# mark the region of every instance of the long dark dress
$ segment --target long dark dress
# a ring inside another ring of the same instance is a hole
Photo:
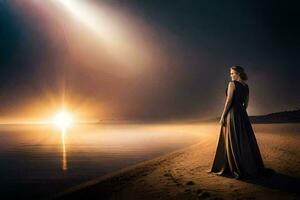
[[[264,166],[259,149],[248,115],[245,108],[245,101],[249,94],[249,88],[247,84],[244,84],[238,81],[232,81],[235,85],[232,102],[229,108],[227,115],[225,115],[225,126],[221,126],[219,138],[213,163],[210,170],[207,171],[210,173],[214,173],[218,175],[230,175],[237,179],[242,178],[253,178],[262,175],[264,171]],[[226,96],[227,94],[228,86],[226,89]]]

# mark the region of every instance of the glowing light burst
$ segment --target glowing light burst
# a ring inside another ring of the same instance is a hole
[[[68,126],[69,128],[72,123],[73,123],[73,119],[70,113],[64,110],[61,110],[53,119],[53,123],[58,127],[61,129],[61,133],[62,149],[63,156],[62,161],[62,170],[65,171],[68,169],[67,166],[67,154],[66,149],[65,138]]]
[[[55,125],[64,130],[65,129],[69,127],[73,122],[73,120],[71,114],[63,110],[61,111],[54,117],[53,122]]]

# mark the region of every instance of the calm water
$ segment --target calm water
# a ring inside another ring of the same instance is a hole
[[[200,137],[188,129],[168,128],[169,127],[153,128],[152,126],[132,125],[77,125],[64,132],[52,126],[46,125],[0,125],[0,188],[1,196],[9,196],[12,198],[36,198],[45,197],[87,180],[92,179],[127,166],[138,163],[192,144],[199,142]]]

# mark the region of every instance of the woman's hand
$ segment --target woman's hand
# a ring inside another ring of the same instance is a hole
[[[224,116],[221,116],[220,123],[223,127],[224,125],[225,127],[226,123]]]

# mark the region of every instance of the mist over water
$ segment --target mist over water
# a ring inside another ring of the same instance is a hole
[[[150,126],[136,125],[79,125],[72,127],[63,134],[59,129],[48,125],[0,125],[0,157],[1,163],[0,168],[1,180],[0,182],[1,194],[12,197],[35,198],[52,195],[53,193],[62,191],[68,187],[76,185],[82,182],[117,170],[130,165],[159,156],[191,144],[199,142],[199,137],[195,134],[179,129],[175,132],[173,128],[155,128]],[[15,192],[17,187],[18,194]]]

